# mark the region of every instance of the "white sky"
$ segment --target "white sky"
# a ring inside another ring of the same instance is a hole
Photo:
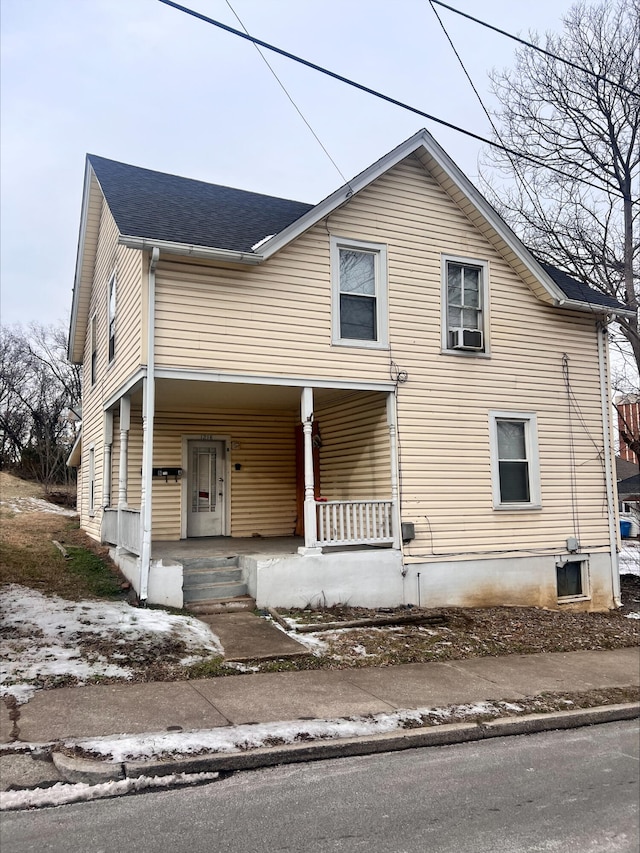
[[[69,315],[76,252],[85,156],[88,152],[144,167],[312,203],[317,202],[343,182],[250,43],[152,0],[0,0],[2,45],[1,106],[2,224],[2,323],[54,322]],[[489,136],[489,125],[432,11],[427,0],[231,0],[250,33],[455,124]],[[268,52],[268,58],[347,179],[353,176],[425,125],[471,179],[475,178],[481,144]],[[560,31],[571,0],[451,0],[451,5],[513,33]],[[439,12],[481,95],[489,96],[488,69],[512,66],[515,43],[439,7]],[[235,27],[239,27],[225,0],[182,0],[182,4]]]

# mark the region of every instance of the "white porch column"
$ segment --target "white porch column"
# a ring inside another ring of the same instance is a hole
[[[401,516],[399,494],[399,468],[397,434],[397,409],[395,392],[391,392],[387,396],[386,404],[390,443],[391,481],[392,518],[393,548],[401,549]]]
[[[118,501],[117,538],[117,549],[121,549],[122,545],[122,531],[123,525],[122,510],[127,507],[128,448],[128,441],[130,426],[130,396],[123,396],[120,400],[120,421],[119,425],[120,449],[118,480]]]
[[[304,450],[304,530],[305,544],[297,550],[301,555],[322,553],[322,549],[317,546],[317,518],[315,498],[312,431],[313,417],[313,388],[305,387],[302,392],[301,399],[301,417],[303,428]]]
[[[102,504],[103,508],[109,507],[111,502],[112,473],[111,468],[112,453],[113,433],[113,412],[110,410],[104,414],[104,445],[103,468],[103,495]]]

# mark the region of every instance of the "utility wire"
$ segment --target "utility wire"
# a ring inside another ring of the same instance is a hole
[[[622,90],[632,95],[638,95],[638,90],[631,89],[618,82],[613,81],[604,75],[593,71],[572,61],[551,52],[533,43],[516,36],[506,31],[494,26],[471,15],[463,12],[439,0],[432,0],[430,1],[450,11],[513,40],[525,46],[572,67],[586,74]]]
[[[303,58],[282,49],[179,4],[173,0],[157,0],[165,5],[169,6],[248,41],[265,48],[366,93],[434,122],[519,158],[526,160],[557,173],[571,181],[585,184],[599,191],[603,190],[602,186],[591,182],[583,178],[568,174],[558,168],[548,164],[532,155],[516,151],[494,141],[441,119],[392,97],[352,80]],[[610,194],[622,198],[620,194],[611,191]]]
[[[342,179],[344,184],[348,185],[348,181],[331,155],[314,130],[311,125],[295,102],[283,83],[266,57],[256,42],[254,42],[254,46],[259,54],[278,83],[286,96],[318,143]],[[232,6],[229,0],[225,0],[227,5],[247,35],[248,35],[248,30]]]

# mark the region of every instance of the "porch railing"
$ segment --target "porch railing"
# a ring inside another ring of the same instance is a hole
[[[318,546],[367,544],[382,544],[393,543],[392,518],[392,500],[367,500],[365,501],[338,501],[316,502],[317,512],[317,542]]]
[[[140,556],[140,523],[141,517],[140,510],[126,508],[121,510],[121,520],[122,528],[120,532],[120,545],[131,553]],[[101,538],[103,542],[113,545],[118,545],[118,509],[109,507],[104,509],[103,514],[101,532]]]

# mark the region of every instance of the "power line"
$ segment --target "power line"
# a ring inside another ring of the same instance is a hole
[[[320,146],[342,179],[345,185],[349,183],[347,179],[317,134],[296,103],[258,45],[254,43],[254,46],[275,79],[280,86],[284,93]],[[224,0],[229,8],[247,35],[248,35],[248,30],[228,0]]]
[[[501,144],[432,115],[392,97],[379,92],[371,88],[264,41],[179,4],[171,0],[157,0],[161,3],[214,26],[250,42],[270,50],[296,62],[366,93],[448,128],[519,158],[529,161],[559,174],[572,181],[582,183],[600,191],[604,188],[587,180],[567,173],[531,155],[511,149]],[[611,192],[610,194],[623,197],[617,193]]]
[[[527,47],[572,67],[586,74],[622,90],[632,95],[638,95],[638,90],[631,89],[618,82],[612,80],[605,76],[551,52],[533,43],[523,39],[473,16],[457,9],[439,0],[431,0],[431,2],[436,4],[469,20],[515,41]]]

